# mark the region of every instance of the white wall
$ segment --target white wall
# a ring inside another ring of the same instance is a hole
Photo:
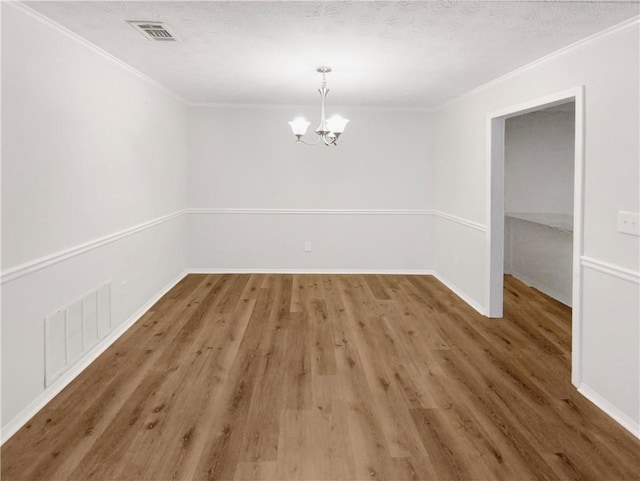
[[[626,419],[638,422],[638,239],[615,232],[615,214],[618,209],[638,211],[638,27],[571,51],[451,103],[431,115],[416,112],[339,109],[352,120],[338,149],[293,144],[286,122],[301,113],[316,120],[318,105],[305,108],[186,108],[172,96],[72,36],[2,2],[2,270],[2,415],[3,437],[57,387],[44,391],[43,317],[108,280],[113,284],[113,319],[116,329],[126,325],[187,266],[206,269],[437,270],[439,276],[476,307],[483,305],[485,290],[486,212],[486,118],[490,112],[585,83],[587,106],[585,255],[590,255],[584,278],[584,384]],[[188,215],[171,215],[187,207],[195,209]],[[302,253],[305,241],[312,242],[312,253]]]
[[[548,58],[447,104],[434,113],[433,159],[436,164],[436,209],[486,225],[488,155],[487,150],[487,118],[493,113],[584,84],[586,100],[584,250],[583,271],[583,361],[582,384],[610,404],[606,408],[633,429],[637,429],[640,409],[640,359],[638,307],[639,238],[616,232],[616,214],[618,210],[640,211],[639,182],[639,32],[637,23]],[[486,234],[472,229],[462,232],[460,225],[442,218],[436,227],[435,240],[438,256],[436,269],[478,303],[483,305],[485,297]],[[481,261],[468,263],[464,262],[469,256]],[[606,343],[602,341],[602,332],[610,336]]]
[[[434,257],[430,237],[433,216],[423,211],[432,207],[434,187],[426,156],[428,131],[426,114],[418,112],[373,110],[327,106],[328,112],[339,112],[351,120],[338,147],[308,146],[295,142],[287,122],[297,116],[303,115],[312,120],[308,135],[313,140],[320,104],[306,107],[196,107],[189,110],[189,205],[201,212],[189,215],[190,235],[189,266],[207,269],[332,270],[418,271],[431,269]],[[311,242],[313,251],[304,253],[304,242]]]
[[[186,216],[170,216],[186,207],[186,107],[174,97],[85,42],[20,7],[2,1],[2,418],[3,436],[33,408],[59,386],[44,389],[44,358],[43,317],[105,282],[112,281],[112,322],[115,331],[186,267]]]
[[[554,228],[544,224],[512,217],[506,217],[504,226],[504,273],[509,274],[561,302],[572,307],[572,294],[573,258],[572,254],[573,240],[573,235],[571,231]]]
[[[505,121],[505,212],[529,212],[573,214],[574,151],[575,125],[573,112],[557,111],[546,109],[510,118]]]
[[[574,102],[506,119],[504,142],[504,212],[509,213],[536,213],[537,222],[507,217],[504,224],[504,271],[571,307],[573,264],[572,248],[573,242],[572,230],[551,228],[555,217],[566,217],[569,227],[573,217],[575,121]],[[543,224],[546,218],[551,222],[547,225]]]

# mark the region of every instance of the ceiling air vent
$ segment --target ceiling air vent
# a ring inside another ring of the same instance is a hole
[[[155,41],[176,41],[176,38],[162,22],[140,21],[128,21],[128,23],[148,39]]]

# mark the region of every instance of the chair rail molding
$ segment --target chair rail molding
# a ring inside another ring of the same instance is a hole
[[[85,253],[108,244],[177,218],[185,214],[186,210],[183,209],[142,223],[84,243],[44,256],[35,259],[4,270],[0,275],[0,284],[4,284],[58,263]]]
[[[600,260],[587,256],[581,256],[581,264],[582,266],[614,277],[640,286],[640,272],[618,266],[614,264]]]

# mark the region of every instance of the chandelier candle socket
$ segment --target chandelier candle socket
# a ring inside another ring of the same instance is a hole
[[[325,75],[332,71],[331,67],[325,66],[321,66],[316,69],[317,73],[322,73],[323,79],[322,86],[318,91],[321,96],[321,114],[320,123],[315,133],[319,136],[317,141],[313,143],[306,142],[303,138],[310,123],[303,118],[297,118],[289,123],[297,140],[308,145],[315,145],[322,140],[325,145],[337,145],[338,139],[343,132],[349,120],[345,119],[338,115],[335,115],[328,119],[325,119],[325,103],[326,97],[329,91],[326,86],[326,80]]]

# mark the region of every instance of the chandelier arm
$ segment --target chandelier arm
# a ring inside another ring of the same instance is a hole
[[[321,135],[321,138],[326,146],[334,145],[335,147],[337,144],[338,136],[334,134],[328,133],[330,134],[325,134]]]
[[[318,144],[322,139],[323,138],[319,137],[316,142],[308,142],[306,141],[302,138],[295,140],[294,143],[296,142],[300,142],[306,145],[313,146]]]

